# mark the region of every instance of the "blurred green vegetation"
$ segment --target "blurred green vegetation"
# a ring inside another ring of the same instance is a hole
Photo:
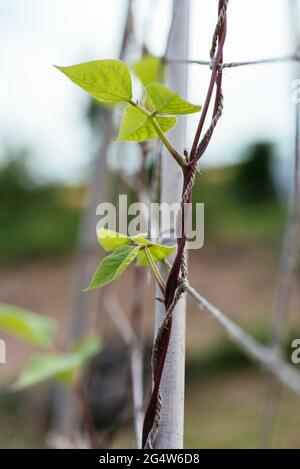
[[[23,149],[9,149],[4,163],[0,168],[0,261],[21,260],[28,257],[47,256],[73,251],[76,241],[78,228],[86,190],[84,186],[72,187],[50,184],[40,184],[32,174],[27,163],[30,158],[29,152]],[[259,141],[249,149],[243,162],[233,166],[208,170],[198,176],[193,195],[193,202],[205,202],[205,242],[244,245],[258,244],[277,248],[286,217],[285,209],[279,202],[271,175],[271,167],[273,159],[273,148],[271,144]],[[112,174],[111,181],[111,190],[116,185],[120,191],[120,180]],[[123,192],[128,190],[124,185]],[[129,190],[128,196],[132,198]]]
[[[27,411],[27,407],[30,403],[27,394],[8,392],[0,389],[0,408],[1,416],[0,439],[0,448],[37,448],[45,446],[45,436],[47,420],[47,410],[39,412],[39,419],[31,419],[29,426],[28,421],[30,409]]]
[[[245,160],[238,164],[223,168],[211,169],[198,176],[193,193],[193,202],[203,202],[205,206],[205,242],[214,243],[223,243],[245,245],[249,246],[257,244],[275,247],[279,244],[286,217],[286,210],[279,201],[272,177],[271,166],[274,161],[272,144],[265,142],[258,142],[248,149]]]
[[[243,202],[247,204],[255,203],[259,204],[276,200],[276,192],[273,181],[271,172],[274,161],[273,153],[275,152],[272,144],[268,142],[258,142],[247,149],[245,161],[237,167],[234,186],[236,196]]]
[[[0,169],[0,257],[1,261],[21,260],[25,258],[64,252],[72,251],[76,240],[80,211],[80,207],[70,201],[72,189],[48,184],[39,186],[27,166],[28,158],[28,152],[23,149],[9,150],[5,163]]]

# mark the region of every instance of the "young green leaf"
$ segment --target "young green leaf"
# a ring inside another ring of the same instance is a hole
[[[135,74],[140,80],[144,86],[148,85],[150,83],[155,82],[159,80],[159,75],[161,72],[161,79],[164,81],[166,68],[164,64],[163,65],[159,57],[148,55],[143,57],[138,61],[133,64],[133,70]]]
[[[136,257],[139,251],[140,247],[136,246],[123,245],[117,248],[109,255],[104,258],[100,264],[89,286],[85,291],[89,291],[95,288],[99,288],[103,286],[108,284],[119,277],[133,261]]]
[[[132,97],[132,86],[131,79],[128,67],[122,62],[118,60],[100,60],[96,61],[92,61],[76,65],[64,67],[62,66],[55,66],[72,81],[98,100],[102,102],[117,103],[124,103],[129,101]]]
[[[36,346],[45,347],[50,345],[54,338],[56,327],[54,319],[44,316],[32,313],[26,310],[8,305],[0,305],[0,330],[4,331],[12,335]]]
[[[176,246],[166,246],[158,244],[153,244],[147,248],[150,252],[155,261],[157,262],[161,261],[165,259],[174,252],[175,252],[177,247]],[[148,265],[149,263],[148,257],[146,256],[145,252],[142,248],[138,253],[137,260],[137,266]]]
[[[97,232],[98,241],[105,251],[110,252],[121,246],[139,244],[144,246],[152,243],[146,238],[147,234],[142,235],[130,236],[132,237],[108,229],[100,228]]]
[[[138,243],[139,245],[146,246],[147,246],[152,243],[151,242],[150,240],[146,238],[147,234],[148,233],[143,233],[145,234],[140,234],[133,236],[130,238],[134,243]]]
[[[130,244],[131,242],[131,238],[121,233],[116,232],[108,229],[100,228],[97,232],[97,237],[100,244],[104,249],[104,250],[109,252],[112,251],[121,246]]]
[[[138,109],[130,105],[125,108],[121,122],[119,134],[117,140],[120,141],[144,141],[150,139],[157,138],[157,134],[152,124],[150,117],[144,114]],[[175,126],[177,121],[176,117],[170,116],[154,116],[157,122],[164,133],[168,132],[170,130]]]
[[[67,385],[70,385],[89,359],[93,356],[97,354],[100,349],[101,345],[99,338],[93,336],[86,339],[71,352],[64,354],[57,354],[51,353],[35,355],[28,363],[24,370],[22,371],[13,387],[14,390],[20,390],[40,383],[50,379],[55,379]]]
[[[157,113],[174,114],[188,114],[197,112],[201,110],[201,106],[192,104],[181,98],[179,94],[170,90],[165,86],[158,83],[152,83],[145,87],[146,92],[150,98],[155,109]]]

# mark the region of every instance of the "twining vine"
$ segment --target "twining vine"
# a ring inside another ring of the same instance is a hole
[[[183,176],[183,184],[181,206],[181,230],[182,236],[178,241],[177,253],[169,274],[166,284],[164,300],[166,312],[165,318],[159,330],[154,344],[152,361],[154,386],[145,417],[143,433],[143,446],[152,448],[160,418],[161,400],[159,390],[166,357],[172,328],[172,314],[175,307],[185,289],[185,285],[184,281],[187,276],[187,269],[184,251],[186,243],[185,227],[186,221],[184,215],[184,204],[191,202],[192,194],[192,190],[197,170],[197,163],[207,148],[215,127],[222,113],[223,107],[222,80],[222,71],[219,67],[223,59],[223,49],[226,37],[226,17],[228,2],[220,0],[218,10],[218,20],[213,37],[210,53],[212,64],[212,73],[204,105],[187,164],[182,166]],[[216,85],[216,92],[212,119],[209,127],[201,141],[200,140],[213,92]]]

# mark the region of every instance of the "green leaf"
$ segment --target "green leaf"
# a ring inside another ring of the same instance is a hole
[[[145,236],[147,236],[147,233],[143,235],[138,235],[130,237],[121,233],[116,232],[108,229],[100,228],[97,232],[98,240],[100,244],[104,249],[105,251],[110,252],[116,249],[121,246],[128,245],[132,245],[136,244],[147,245],[151,243]]]
[[[26,310],[8,305],[0,305],[0,330],[4,331],[31,344],[42,347],[46,347],[50,345],[54,338],[56,328],[56,324],[54,319],[44,316],[32,313]]]
[[[93,356],[97,354],[101,347],[101,343],[99,338],[93,336],[86,339],[76,346],[72,352],[64,354],[39,354],[31,358],[24,370],[22,371],[13,387],[14,390],[20,390],[40,383],[50,379],[55,379],[65,384],[70,385],[89,359]]]
[[[163,65],[159,57],[148,55],[143,57],[133,65],[133,70],[135,74],[140,80],[144,86],[148,85],[150,83],[155,82],[159,80],[159,75],[161,72],[161,79],[164,81],[166,68],[164,64]]]
[[[151,246],[147,248],[151,253],[155,261],[158,262],[163,260],[176,251],[177,246],[166,246],[158,244],[152,244]],[[143,249],[141,249],[138,254],[137,258],[138,262],[137,261],[137,266],[148,265],[149,261]]]
[[[151,241],[144,236],[147,236],[147,233],[145,233],[141,235],[132,236],[130,239],[136,243],[137,243],[143,246],[147,246],[152,243],[151,242]]]
[[[55,66],[72,81],[86,91],[92,96],[101,102],[120,103],[128,102],[132,97],[132,88],[131,79],[128,67],[122,62],[118,60],[99,60],[66,67],[60,66]]]
[[[142,113],[140,110],[130,105],[125,108],[121,122],[119,134],[117,140],[120,141],[143,141],[149,139],[157,138],[157,134],[151,122],[151,118]],[[177,121],[176,117],[170,116],[156,116],[155,118],[164,133],[168,132],[170,130],[175,126]]]
[[[70,365],[71,363],[71,356],[74,366],[64,370],[64,371],[59,373],[55,378],[63,384],[70,385],[74,382],[76,377],[81,371],[89,360],[99,352],[101,348],[101,341],[99,337],[91,335],[72,344],[71,351],[68,355],[70,358]]]
[[[89,291],[95,288],[98,288],[108,284],[119,277],[132,262],[136,257],[140,248],[139,246],[134,246],[124,245],[117,248],[109,255],[104,258],[100,264],[89,286],[85,291]]]
[[[97,230],[97,234],[98,240],[100,244],[104,249],[104,250],[109,252],[112,251],[121,246],[130,244],[131,242],[131,238],[125,235],[108,229],[100,228],[101,229]]]
[[[74,356],[75,355],[76,355],[80,361],[84,363],[85,361],[94,355],[96,355],[99,351],[101,347],[101,341],[99,337],[94,335],[90,335],[88,336],[83,338],[78,341],[72,343],[71,350]]]
[[[173,114],[188,114],[197,112],[201,110],[201,106],[192,104],[188,102],[181,98],[179,94],[170,90],[166,87],[158,83],[152,83],[145,88],[146,92],[150,98],[155,109],[158,113]]]

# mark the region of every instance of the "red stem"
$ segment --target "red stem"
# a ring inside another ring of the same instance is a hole
[[[218,104],[218,95],[221,90],[222,75],[222,71],[219,71],[219,66],[223,60],[223,49],[226,37],[227,27],[227,22],[225,17],[225,19],[218,44],[218,47],[214,62],[210,81],[205,101],[199,122],[194,139],[190,155],[190,161],[193,161],[194,159],[198,160],[200,157],[196,156],[198,144],[200,139],[209,107],[211,100],[214,87],[218,77],[220,81],[216,96],[214,114],[216,112]],[[223,5],[221,4],[224,3],[220,0],[219,5],[219,14]]]

